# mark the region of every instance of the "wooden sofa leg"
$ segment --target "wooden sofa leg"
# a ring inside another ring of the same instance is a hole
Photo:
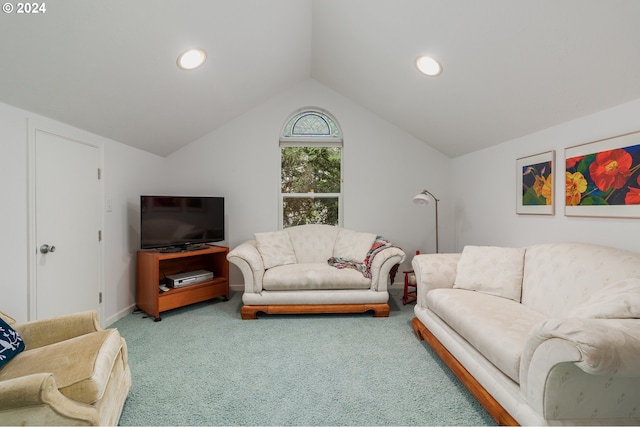
[[[419,340],[424,340],[424,336],[423,338],[421,331],[421,328],[425,328],[424,327],[417,317],[412,318],[412,325],[414,333]]]
[[[372,315],[375,317],[389,317],[390,313],[390,306],[387,304],[373,304],[366,306],[365,312],[366,311],[373,310],[374,314]]]
[[[429,330],[416,316],[412,320],[412,327],[419,340],[425,340],[429,345],[476,399],[494,419],[500,426],[519,426],[517,422],[486,390]]]
[[[253,306],[243,305],[241,309],[241,318],[244,320],[257,320],[257,314],[258,312],[268,310],[268,306]]]

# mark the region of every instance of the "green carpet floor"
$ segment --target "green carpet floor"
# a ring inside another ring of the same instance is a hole
[[[113,324],[127,340],[133,384],[120,421],[121,425],[380,425],[496,425],[491,418],[425,343],[416,339],[410,323],[414,305],[403,306],[397,288],[392,293],[390,318],[373,318],[371,313],[350,315],[260,315],[258,320],[246,321],[240,320],[241,292],[233,293],[230,301],[214,300],[162,313],[162,322],[155,322],[141,313],[133,313]]]

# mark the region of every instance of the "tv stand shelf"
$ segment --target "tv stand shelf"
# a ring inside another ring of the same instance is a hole
[[[229,269],[226,257],[229,251],[228,247],[218,246],[211,246],[204,249],[190,251],[170,253],[163,253],[159,251],[137,251],[137,277],[136,300],[137,307],[153,317],[157,321],[161,320],[160,313],[168,310],[219,297],[229,300]],[[212,271],[214,275],[213,280],[179,288],[172,288],[168,291],[161,293],[159,287],[165,276],[197,270],[205,270]]]

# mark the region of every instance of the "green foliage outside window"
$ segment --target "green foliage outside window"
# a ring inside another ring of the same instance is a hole
[[[283,228],[294,226],[308,224],[320,224],[339,225],[338,210],[338,198],[291,198],[283,197],[283,210],[284,220]]]
[[[281,148],[281,191],[283,195],[283,227],[287,227],[304,224],[317,223],[338,225],[339,199],[337,195],[341,190],[341,147],[322,147],[294,146]]]

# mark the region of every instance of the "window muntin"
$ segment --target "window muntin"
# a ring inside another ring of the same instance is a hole
[[[325,112],[314,110],[304,110],[294,115],[287,121],[280,141],[281,159],[280,218],[282,228],[311,223],[335,225],[341,225],[342,185],[342,139],[340,129],[335,120]]]
[[[305,110],[294,115],[286,124],[282,134],[283,139],[308,136],[315,137],[330,137],[341,140],[341,134],[340,129],[336,122],[328,115],[320,111],[309,110]]]

